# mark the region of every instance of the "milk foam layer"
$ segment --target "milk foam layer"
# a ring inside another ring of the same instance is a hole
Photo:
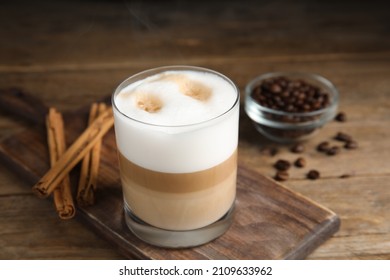
[[[212,167],[226,160],[235,150],[238,143],[238,122],[239,112],[238,91],[232,82],[213,73],[202,71],[187,70],[183,71],[167,71],[135,82],[130,80],[121,85],[114,96],[114,111],[117,146],[122,155],[132,162],[144,168],[161,172],[179,173],[194,172]]]
[[[169,126],[186,125],[198,123],[214,118],[222,114],[234,105],[237,97],[236,92],[234,87],[221,77],[206,72],[186,71],[168,71],[155,75],[136,82],[122,89],[115,99],[115,104],[121,112],[129,117],[142,122],[163,126]],[[145,103],[150,103],[150,109]],[[139,102],[144,103],[140,106],[139,107]]]

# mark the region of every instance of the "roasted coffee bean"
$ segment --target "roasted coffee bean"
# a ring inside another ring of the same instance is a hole
[[[305,149],[303,145],[301,144],[297,144],[293,146],[292,146],[290,150],[292,151],[290,152],[296,153],[300,153],[304,152]]]
[[[294,163],[295,166],[301,168],[306,166],[306,162],[305,158],[301,157],[300,157],[296,159]]]
[[[282,90],[281,86],[279,84],[275,83],[270,87],[270,91],[274,93],[280,93]]]
[[[322,141],[319,145],[318,143],[317,149],[318,151],[323,152],[327,152],[329,150],[330,146],[329,142],[325,141],[323,143]]]
[[[287,171],[283,171],[279,170],[280,171],[277,171],[274,177],[275,180],[280,181],[284,181],[288,180],[289,176],[288,172]]]
[[[354,140],[350,140],[352,141],[349,141],[345,143],[344,148],[349,149],[354,149],[358,148],[358,143]]]
[[[339,141],[347,142],[352,140],[352,137],[351,136],[347,134],[342,132],[338,132],[334,138],[335,139]]]
[[[340,148],[337,146],[333,146],[329,148],[326,153],[331,156],[338,154],[340,152]]]
[[[281,159],[277,161],[274,165],[274,166],[277,170],[284,171],[285,171],[289,169],[291,165],[289,161]]]
[[[319,171],[315,170],[310,170],[307,174],[307,178],[313,180],[315,180],[319,178],[320,176],[320,175]]]
[[[340,122],[345,122],[347,121],[347,117],[345,113],[344,112],[340,112],[336,115],[335,120],[336,120]]]

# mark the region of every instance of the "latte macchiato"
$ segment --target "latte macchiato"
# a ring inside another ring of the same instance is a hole
[[[214,233],[194,243],[163,241],[166,232],[177,232],[175,239],[180,239],[179,234],[200,229],[206,229],[215,223],[224,219],[234,205],[236,188],[239,98],[238,90],[231,81],[219,73],[206,69],[194,67],[179,66],[159,68],[143,72],[128,79],[121,84],[113,95],[113,102],[116,138],[119,155],[119,164],[124,198],[127,223],[132,231],[140,238],[158,245],[170,247],[184,247],[206,242],[224,232]],[[154,228],[155,233],[152,241],[145,237],[151,231],[145,227]],[[154,237],[161,230],[161,242]]]

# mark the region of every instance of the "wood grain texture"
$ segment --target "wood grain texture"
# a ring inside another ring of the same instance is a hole
[[[184,60],[188,57],[231,57],[260,55],[267,56],[274,54],[306,54],[308,49],[313,53],[366,52],[374,52],[388,50],[390,46],[390,40],[387,33],[389,12],[378,4],[362,1],[285,1],[265,1],[247,0],[238,2],[212,3],[208,1],[101,1],[68,3],[67,1],[46,1],[31,5],[25,4],[27,8],[21,9],[17,1],[6,3],[0,14],[1,18],[18,18],[18,25],[11,21],[3,21],[3,36],[14,40],[3,41],[0,51],[0,59],[13,70],[28,69],[32,70],[47,69],[57,69],[59,64],[68,69],[81,64],[98,65],[106,65],[121,64],[125,62],[138,63],[150,60],[165,64],[168,59],[177,58]],[[30,48],[25,47],[27,37]]]
[[[116,145],[113,129],[104,137],[101,155],[102,159],[98,181],[98,189],[96,193],[96,205],[89,207],[79,207],[77,213],[81,217],[98,233],[115,245],[124,256],[133,258],[152,259],[289,259],[304,258],[338,230],[340,221],[336,214],[317,204],[295,193],[267,178],[241,165],[238,172],[237,195],[236,208],[233,225],[226,234],[214,241],[202,246],[191,249],[183,250],[160,249],[146,244],[131,234],[124,222],[123,213],[123,201],[118,169]],[[28,130],[0,142],[0,156],[5,161],[19,174],[31,182],[36,181],[42,176],[49,167],[48,155],[45,138],[39,131],[32,129]],[[73,115],[67,117],[66,135],[73,139],[79,134],[80,124],[75,127],[71,125],[85,123],[85,114]],[[22,151],[17,147],[23,147]]]

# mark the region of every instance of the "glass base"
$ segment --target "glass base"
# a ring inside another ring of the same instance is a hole
[[[134,215],[125,202],[124,207],[124,211],[125,221],[130,230],[140,239],[152,245],[167,248],[187,248],[201,245],[213,240],[220,236],[228,230],[233,220],[234,208],[234,204],[224,216],[214,223],[202,228],[185,231],[178,231],[166,230],[152,226],[144,222]]]

